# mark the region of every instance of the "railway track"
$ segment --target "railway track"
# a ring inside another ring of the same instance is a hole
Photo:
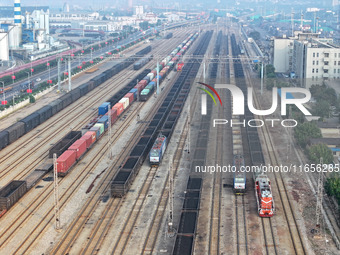
[[[235,207],[236,223],[235,221],[236,227],[236,233],[237,253],[239,255],[244,255],[244,254],[248,255],[248,247],[247,230],[246,209],[245,198],[242,194],[242,196],[235,196]]]
[[[1,242],[0,247],[3,247],[6,243],[16,232],[22,225],[24,223],[31,219],[33,215],[29,215],[27,212],[35,211],[44,204],[45,208],[49,195],[52,195],[52,191],[51,186],[53,185],[48,185],[46,188],[47,191],[42,194],[40,194],[33,199],[34,202],[30,204],[28,208],[23,209],[21,214],[16,220],[12,219],[14,223],[12,226],[6,229],[2,229],[2,233],[3,233],[0,237]],[[81,173],[76,179],[69,187],[73,187],[67,190],[67,192],[62,195],[61,200],[62,201],[61,206],[63,206],[75,192],[76,188],[84,183],[87,174],[94,169],[98,164],[93,162],[95,161],[99,162],[105,154],[105,148],[107,145],[105,144],[102,148],[97,155],[101,156],[99,159],[95,158],[90,164],[92,163],[92,166],[89,165],[85,168],[87,169],[86,173],[82,171],[79,173]],[[130,121],[127,121],[125,127],[121,128],[121,132],[117,132],[114,139],[117,140],[122,132],[136,116],[136,110],[134,114],[129,115]],[[52,219],[52,217],[47,217],[52,215],[52,210],[48,211],[43,219],[40,223],[47,222],[42,229],[44,229]],[[41,224],[37,224],[37,225],[32,232],[33,232],[39,227],[41,227]],[[75,168],[73,173],[77,172]],[[65,200],[64,196],[68,196]],[[27,237],[23,244],[27,241]],[[64,184],[62,180],[61,185]],[[37,236],[42,232],[41,230]],[[16,250],[19,251],[21,247]],[[53,208],[51,206],[47,208]],[[31,235],[29,237],[31,240]]]
[[[283,210],[284,218],[289,231],[290,241],[292,245],[294,254],[306,254],[304,245],[299,229],[298,225],[290,200],[287,190],[285,182],[281,172],[274,172],[273,174],[279,197],[280,203],[276,202],[276,208],[279,204]],[[262,132],[265,146],[268,153],[269,157],[270,164],[275,166],[281,164],[276,153],[267,125],[264,125],[262,129],[260,129]],[[266,232],[265,236],[268,237],[268,232],[264,229],[268,229],[268,223],[267,225],[263,225],[264,232]],[[248,84],[253,84],[250,80],[249,74],[245,76]],[[259,104],[258,99],[259,98],[255,97],[255,104],[258,110],[259,108]],[[272,238],[273,240],[272,245],[276,246],[275,238],[273,233],[272,234]],[[273,231],[272,224],[272,219],[269,219],[269,224],[272,232]],[[274,254],[267,250],[270,246],[266,245],[267,254]],[[259,115],[258,119],[263,119],[263,117]],[[271,241],[267,243],[271,246]],[[266,221],[266,219],[261,220]],[[278,254],[277,251],[275,254]]]
[[[89,233],[85,236],[89,236],[85,246],[79,253],[85,254],[91,250],[92,252],[96,253],[104,240],[113,223],[116,218],[117,213],[119,212],[118,207],[120,207],[121,203],[115,201],[120,201],[125,198],[114,198],[116,199],[111,199],[115,206],[105,206],[102,212],[100,219],[107,219],[105,220],[101,220],[97,222],[95,227],[91,229]],[[53,249],[52,253],[58,253],[62,250],[62,253],[68,252],[77,240],[80,231],[86,222],[82,220],[79,216],[72,224],[58,245]],[[143,183],[143,187],[144,187],[139,195],[144,196],[143,200],[144,201],[147,194],[153,178],[156,173],[156,169],[152,169],[148,174],[148,178],[146,178],[148,184]],[[95,204],[94,206],[85,206],[83,210],[79,215],[88,215],[82,218],[89,219],[97,208]],[[131,209],[129,218],[136,222],[139,214],[138,212],[136,216],[136,210]],[[123,243],[117,241],[117,248],[124,250],[128,240],[128,236]],[[125,229],[127,228],[131,230],[134,224],[128,223],[128,220],[123,228]],[[99,193],[101,194],[105,193],[110,188],[108,183],[107,186]],[[142,206],[143,202],[142,203],[137,199],[134,207]],[[167,86],[165,90],[169,91],[172,86]],[[153,108],[154,113],[157,109],[156,104]],[[150,120],[153,115],[152,113],[148,115]],[[111,180],[113,176],[109,178],[104,178]],[[149,175],[152,171],[153,175],[151,176]],[[109,219],[105,215],[110,215]],[[161,103],[162,99],[157,101]],[[139,138],[138,134],[134,136]],[[166,93],[161,94],[164,96]],[[125,232],[122,234],[125,236]]]
[[[220,250],[221,242],[220,238],[221,222],[222,184],[222,172],[218,172],[214,173],[213,180],[211,199],[210,222],[209,241],[208,254],[219,254]],[[224,165],[223,162],[224,154],[223,156],[223,151],[224,135],[223,128],[220,124],[216,129],[216,163],[220,165]],[[220,62],[216,59],[213,64],[210,74],[213,78],[209,81],[215,84],[218,79],[223,79],[221,72],[223,68]],[[223,33],[220,31],[217,37],[216,43],[213,55],[216,56],[220,51],[225,51],[225,50],[222,44]],[[224,107],[219,107],[217,114],[218,118],[223,118],[225,115]]]
[[[118,86],[126,81],[126,77],[131,77],[136,72],[126,69],[119,75],[119,79],[112,82],[107,82],[104,84],[100,85],[101,91],[97,94],[101,97],[94,97],[86,96],[77,100],[77,104],[83,105],[85,102],[87,106],[81,108],[75,107],[76,115],[70,115],[68,110],[64,109],[61,116],[59,116],[54,120],[52,119],[41,125],[45,126],[23,143],[1,158],[0,165],[4,164],[8,167],[4,167],[2,172],[0,172],[0,177],[3,182],[7,181],[6,175],[13,172],[13,169],[17,169],[24,162],[30,161],[33,163],[26,164],[24,168],[25,170],[14,176],[10,175],[10,180],[15,179],[20,179],[24,177],[32,170],[33,170],[43,162],[49,147],[50,142],[61,138],[61,135],[55,135],[59,129],[61,129],[66,126],[73,124],[74,120],[82,117],[83,121],[77,125],[74,126],[73,129],[78,129],[85,125],[90,119],[96,116],[96,114],[92,112],[87,115],[87,108],[94,108],[98,103],[103,101],[107,96],[114,89],[118,88]],[[44,137],[44,141],[39,143],[39,147],[34,146],[34,140],[39,138],[40,136],[45,135],[46,131],[48,132],[47,137]],[[28,160],[39,151],[38,160]],[[144,67],[152,67],[155,63],[155,61],[151,61]],[[164,50],[158,49],[156,53],[160,54]],[[67,118],[67,122],[60,127],[59,123],[64,123]],[[177,42],[170,45],[175,46]],[[113,84],[117,86],[110,88]],[[10,158],[14,158],[12,162]],[[16,160],[17,157],[21,160]],[[27,150],[22,150],[24,148]]]

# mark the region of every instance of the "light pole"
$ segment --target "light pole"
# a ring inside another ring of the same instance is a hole
[[[24,72],[28,74],[28,91],[26,92],[30,93],[30,72]]]
[[[3,101],[5,105],[5,86],[3,81],[0,81],[2,83],[3,87]]]

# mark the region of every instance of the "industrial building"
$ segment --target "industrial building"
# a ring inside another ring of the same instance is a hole
[[[44,56],[48,53],[49,54],[54,53],[50,50],[52,47],[58,51],[67,49],[68,45],[62,45],[58,42],[55,42],[50,36],[50,23],[49,21],[50,17],[49,7],[45,6],[40,6],[30,7],[32,6],[21,7],[20,0],[14,0],[14,7],[4,6],[0,7],[0,44],[1,48],[0,55],[0,60],[4,61],[8,61],[10,56],[15,56],[23,59],[28,57],[32,60]]]

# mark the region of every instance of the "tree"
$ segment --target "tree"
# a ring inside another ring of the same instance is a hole
[[[340,205],[340,178],[339,174],[337,175],[334,173],[329,179],[328,177],[325,183],[325,189],[326,193],[330,196],[333,196],[337,201],[338,205]],[[339,215],[340,213],[340,206],[339,208]]]
[[[337,103],[337,95],[334,89],[332,88],[326,87],[325,85],[321,86],[317,85],[313,85],[310,89],[312,95],[317,101],[324,100],[328,102],[329,102],[330,105],[336,105]]]
[[[328,117],[330,113],[330,106],[329,102],[323,99],[317,101],[313,108],[314,115],[322,117]]]
[[[296,139],[298,144],[302,147],[305,148],[310,138],[322,138],[321,131],[314,123],[308,122],[306,122],[302,124],[298,124],[294,131],[295,131],[294,135]]]
[[[29,98],[29,102],[31,103],[35,103],[35,97],[32,95],[30,95]]]
[[[320,163],[320,159],[322,156],[323,160],[323,163],[326,164],[331,164],[333,161],[333,155],[331,149],[328,148],[326,144],[317,144],[310,146],[308,149],[308,156],[311,162],[315,164],[319,164]]]
[[[257,31],[253,31],[249,33],[249,37],[253,38],[255,40],[260,40],[261,38],[261,36],[259,32]]]
[[[144,21],[140,23],[139,24],[140,28],[143,30],[147,30],[149,25],[149,22],[148,21]]]

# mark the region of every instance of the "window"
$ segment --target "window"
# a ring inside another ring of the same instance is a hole
[[[328,69],[326,69],[325,68],[324,73],[328,73]]]
[[[335,67],[337,62],[335,61],[334,61],[334,62]]]
[[[317,53],[317,57],[319,57],[319,53]]]
[[[318,67],[316,70],[316,73],[318,73]]]
[[[315,77],[313,76],[312,76],[312,80],[313,82]]]
[[[340,65],[340,61],[338,61],[338,65]]]
[[[312,69],[312,73],[314,73],[315,69],[313,67]]]
[[[315,57],[315,51],[313,54],[313,57]]]
[[[317,65],[319,65],[319,61],[317,59],[316,64]]]
[[[334,69],[334,75],[336,73],[336,69]]]
[[[316,80],[318,80],[318,76],[316,76]]]
[[[334,57],[336,58],[337,57],[337,53],[334,53]]]
[[[328,58],[329,57],[329,53],[324,53],[325,57]]]
[[[315,61],[313,60],[312,64],[315,65]]]
[[[324,65],[328,65],[329,63],[330,62],[326,61],[325,60]]]
[[[338,73],[340,73],[340,69],[338,69]]]

